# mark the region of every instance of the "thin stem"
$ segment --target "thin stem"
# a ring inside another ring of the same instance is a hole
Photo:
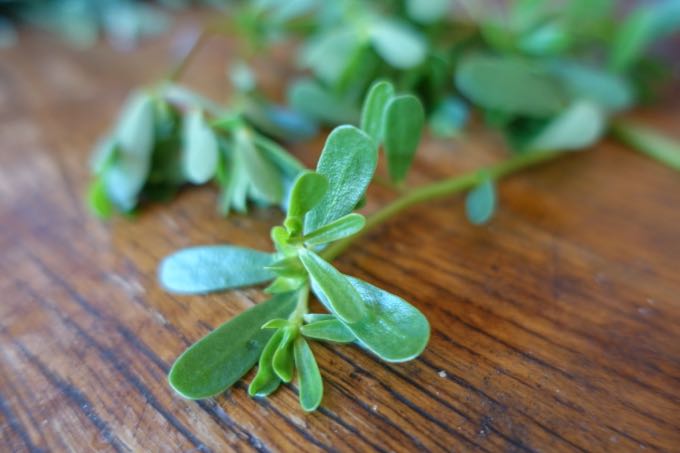
[[[553,159],[566,153],[562,151],[545,151],[519,154],[501,163],[451,178],[443,180],[411,190],[367,217],[366,225],[362,231],[356,235],[346,238],[331,245],[321,253],[325,260],[331,261],[344,252],[353,242],[390,219],[399,213],[415,205],[437,199],[453,195],[472,188],[481,182],[482,177],[485,173],[493,179],[498,179],[518,171]]]
[[[309,287],[306,283],[303,287],[298,290],[298,300],[296,306],[294,310],[288,318],[290,322],[295,324],[299,326],[302,325],[303,320],[303,316],[308,313]]]
[[[190,64],[194,57],[208,40],[216,31],[215,27],[211,26],[205,26],[201,32],[185,55],[179,60],[176,65],[169,73],[166,79],[171,82],[175,82],[179,80]]]
[[[680,171],[680,144],[665,136],[647,127],[630,122],[618,121],[611,126],[612,133],[614,137],[641,153],[646,155],[671,168]]]

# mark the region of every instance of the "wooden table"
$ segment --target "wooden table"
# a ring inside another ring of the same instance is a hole
[[[45,35],[24,35],[20,47],[0,51],[0,451],[9,451],[351,451],[578,451],[680,450],[680,175],[611,141],[512,177],[500,184],[500,211],[488,227],[473,227],[465,221],[460,197],[411,209],[354,246],[336,262],[341,270],[372,282],[413,302],[429,317],[433,329],[430,344],[420,359],[404,364],[385,364],[354,347],[313,344],[327,388],[321,410],[309,415],[300,411],[294,386],[286,386],[266,401],[248,398],[243,382],[214,400],[193,403],[177,397],[165,382],[172,361],[190,344],[238,312],[265,298],[259,289],[200,297],[175,297],[159,289],[154,273],[160,259],[175,249],[190,245],[225,242],[268,249],[268,229],[282,218],[277,210],[254,210],[250,216],[217,217],[215,188],[188,188],[172,203],[150,207],[134,220],[118,219],[105,224],[89,216],[81,199],[88,180],[87,160],[92,142],[107,129],[129,88],[157,79],[168,63],[169,37],[147,43],[134,54],[116,54],[105,46],[80,53]],[[410,182],[416,185],[502,159],[503,145],[497,136],[475,125],[463,141],[426,140]],[[214,42],[200,54],[185,80],[210,95],[225,98],[224,63],[232,48],[225,42]],[[634,116],[678,137],[679,108],[676,95],[662,106]],[[312,166],[322,143],[322,139],[294,147],[296,153]],[[290,72],[280,58],[269,64],[265,85],[278,82]],[[391,198],[390,193],[373,188],[367,212]]]

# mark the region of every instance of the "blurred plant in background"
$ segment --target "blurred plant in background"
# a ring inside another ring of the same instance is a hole
[[[150,1],[128,0],[2,0],[0,4],[0,48],[12,45],[17,39],[16,26],[23,24],[37,27],[56,34],[78,48],[87,48],[93,46],[101,37],[105,37],[115,48],[122,50],[132,50],[141,39],[157,35],[167,30],[172,22],[171,13],[193,5],[202,4],[221,7],[225,2],[221,0],[156,0]]]
[[[670,64],[653,51],[653,45],[680,29],[680,0],[663,0],[627,9],[613,0],[577,0],[561,2],[542,0],[517,0],[497,3],[442,0],[383,0],[370,2],[355,0],[257,0],[229,3],[224,14],[210,20],[200,38],[169,78],[174,84],[199,48],[212,36],[223,34],[239,40],[238,55],[231,56],[230,73],[234,96],[229,107],[217,106],[185,88],[175,87],[175,94],[182,92],[185,104],[212,104],[208,112],[216,122],[247,124],[258,134],[260,144],[267,136],[278,142],[304,139],[316,135],[319,125],[360,124],[361,103],[374,80],[388,80],[397,91],[413,93],[424,107],[426,122],[433,134],[448,139],[462,133],[472,111],[477,111],[487,125],[500,131],[515,154],[546,150],[580,150],[595,144],[616,123],[617,137],[662,162],[678,167],[673,145],[651,150],[660,140],[638,140],[621,130],[630,126],[615,119],[636,104],[650,101],[672,73]],[[175,189],[187,182],[200,183],[215,179],[224,191],[224,171],[210,172],[211,177],[198,179],[176,175],[178,152],[161,154],[153,151],[146,170],[128,173],[144,179],[130,183],[136,194],[123,203],[113,192],[126,181],[123,177],[102,186],[95,199],[110,199],[119,211],[132,211],[141,199],[153,199],[160,180]],[[257,74],[248,67],[248,59],[292,44],[300,76],[289,81],[284,105],[276,105],[258,90]],[[249,198],[264,204],[280,204],[284,196],[264,195],[244,182],[236,194],[247,193]],[[231,205],[244,212],[244,195],[232,195]],[[389,170],[395,184],[405,178],[404,170],[395,178],[393,167]],[[494,181],[486,181],[484,193],[494,194]],[[245,172],[233,170],[229,185]],[[400,143],[412,136],[408,131],[392,143]],[[183,128],[180,114],[175,129]],[[238,158],[230,168],[240,166]]]

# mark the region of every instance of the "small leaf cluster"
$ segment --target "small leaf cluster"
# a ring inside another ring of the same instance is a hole
[[[229,111],[181,86],[167,84],[156,90],[138,91],[132,94],[123,108],[115,127],[100,143],[94,153],[92,167],[94,179],[90,187],[88,199],[93,212],[106,219],[115,212],[132,213],[142,201],[167,200],[186,184],[202,184],[215,181],[220,190],[218,211],[226,215],[229,211],[246,212],[249,200],[261,205],[284,205],[291,183],[303,168],[302,164],[279,145],[258,131],[243,111]]]
[[[411,166],[420,141],[425,120],[425,113],[422,105],[418,98],[410,94],[395,95],[394,85],[387,81],[379,81],[371,85],[363,105],[360,124],[362,129],[368,133],[377,144],[382,144],[387,160],[389,174],[393,182],[400,183],[404,180],[408,171]]]
[[[398,362],[414,359],[424,350],[429,338],[429,325],[422,313],[401,298],[356,278],[345,275],[335,268],[323,254],[329,244],[356,234],[365,227],[365,218],[353,211],[362,199],[376,169],[378,150],[374,139],[354,126],[339,126],[329,135],[315,171],[305,171],[298,175],[291,189],[287,215],[282,225],[273,228],[271,234],[275,252],[269,253],[227,245],[193,247],[179,251],[164,259],[159,268],[159,280],[166,289],[175,293],[198,294],[270,282],[265,291],[273,296],[267,302],[257,305],[219,327],[183,353],[174,364],[169,376],[170,385],[180,394],[188,398],[204,398],[219,394],[239,380],[257,363],[257,373],[248,387],[250,396],[267,396],[297,375],[300,404],[304,410],[311,411],[319,406],[323,393],[322,378],[309,341],[357,344],[385,361]],[[310,313],[308,302],[311,291],[329,313]]]

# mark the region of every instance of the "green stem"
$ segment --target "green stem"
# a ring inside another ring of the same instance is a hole
[[[306,283],[303,287],[298,290],[298,300],[296,306],[294,310],[291,314],[288,319],[290,322],[295,324],[299,326],[303,324],[303,316],[308,313],[309,287]]]
[[[214,27],[206,26],[201,32],[200,34],[187,52],[170,72],[166,78],[167,81],[174,82],[178,81],[182,76],[195,56],[215,31]]]
[[[346,238],[331,245],[321,253],[324,259],[331,261],[341,254],[355,241],[401,212],[415,205],[436,199],[450,196],[473,188],[480,183],[483,175],[487,175],[494,179],[498,179],[521,170],[553,159],[564,154],[564,151],[545,151],[519,154],[501,163],[437,182],[411,190],[380,209],[368,217],[364,229],[356,235]]]
[[[663,135],[647,127],[630,122],[618,121],[612,125],[611,129],[613,136],[629,146],[642,153],[673,169],[680,171],[680,144]]]

